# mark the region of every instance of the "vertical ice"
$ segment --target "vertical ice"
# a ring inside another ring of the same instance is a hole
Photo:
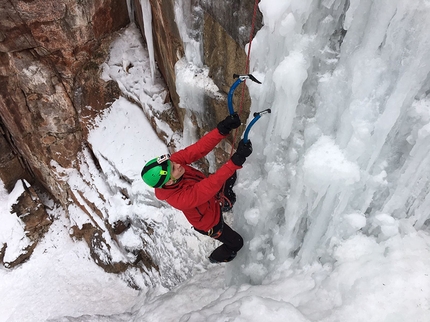
[[[272,115],[254,127],[250,137],[254,145],[254,153],[241,171],[240,183],[237,188],[239,203],[235,206],[236,226],[245,237],[247,249],[229,272],[231,282],[244,282],[259,283],[279,266],[294,263],[301,265],[315,261],[330,262],[337,240],[346,239],[360,231],[378,239],[391,237],[375,228],[383,217],[400,222],[399,231],[429,227],[430,211],[430,134],[429,126],[430,58],[428,54],[430,47],[430,4],[424,0],[408,3],[398,0],[373,1],[369,0],[285,1],[274,10],[274,0],[261,0],[259,7],[263,14],[264,25],[253,40],[251,56],[251,72],[264,82],[258,87],[249,83],[253,111],[271,107]],[[345,229],[346,218],[351,215],[366,219],[366,224]]]
[[[207,120],[206,110],[204,109],[206,96],[214,96],[218,95],[218,88],[208,76],[209,71],[207,67],[203,66],[203,60],[202,39],[201,39],[203,24],[202,20],[203,11],[199,6],[199,2],[194,0],[193,1],[175,0],[175,4],[174,8],[175,14],[175,19],[184,48],[185,56],[178,60],[175,65],[176,81],[176,89],[180,99],[179,106],[185,110],[184,122],[183,141],[185,145],[191,144],[197,140],[194,123],[201,125],[202,120]]]
[[[134,22],[134,4],[133,0],[127,0],[126,3],[127,3],[127,7],[129,16],[130,22]]]
[[[202,67],[202,44],[200,28],[196,28],[196,24],[202,26],[202,23],[194,23],[197,21],[201,20],[202,12],[196,1],[175,0],[175,4],[174,8],[175,14],[175,20],[184,46],[185,56],[188,62],[192,63],[198,67]]]
[[[140,0],[140,3],[142,12],[144,27],[144,32],[148,49],[149,56],[152,81],[154,81],[154,74],[156,66],[155,63],[154,48],[152,30],[152,17],[151,6],[149,0]]]

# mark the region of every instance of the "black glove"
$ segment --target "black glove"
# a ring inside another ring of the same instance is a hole
[[[251,141],[249,140],[245,143],[242,139],[239,143],[236,152],[232,155],[231,160],[234,164],[238,166],[242,166],[246,159],[251,154],[253,150]]]
[[[232,129],[236,129],[237,128],[241,125],[241,121],[238,114],[234,112],[234,114],[228,116],[222,121],[218,123],[217,127],[219,131],[220,134],[225,135],[229,134]]]

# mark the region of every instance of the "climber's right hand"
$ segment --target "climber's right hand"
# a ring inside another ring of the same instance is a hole
[[[245,143],[242,139],[239,143],[236,152],[232,155],[231,160],[234,164],[241,167],[246,160],[246,158],[250,156],[253,150],[251,141],[249,140]]]

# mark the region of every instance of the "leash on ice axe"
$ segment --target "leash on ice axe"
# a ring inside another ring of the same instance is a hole
[[[250,74],[246,75],[239,75],[235,74],[234,73],[233,78],[237,78],[237,79],[233,84],[230,89],[228,95],[228,107],[230,115],[234,115],[233,98],[234,92],[239,85],[246,80],[249,79],[256,83],[261,84],[261,82],[257,80],[254,76]],[[246,143],[248,142],[248,138],[249,132],[252,126],[260,119],[261,115],[268,113],[271,113],[271,109],[267,109],[262,111],[253,113],[254,117],[253,119],[246,128],[244,134],[243,142]]]

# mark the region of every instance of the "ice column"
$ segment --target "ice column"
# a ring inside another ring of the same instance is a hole
[[[151,6],[149,0],[140,0],[140,2],[142,13],[144,25],[144,32],[147,44],[149,54],[150,62],[151,76],[153,82],[154,80],[154,76],[156,65],[155,63],[154,48],[152,32],[152,17]]]
[[[185,56],[188,62],[192,63],[198,67],[202,67],[202,56],[201,35],[201,31],[193,28],[193,24],[195,20],[201,19],[201,9],[197,6],[193,4],[193,1],[187,0],[186,1],[180,0],[176,0],[174,8],[175,14],[175,18],[176,22],[183,44],[184,44]]]

